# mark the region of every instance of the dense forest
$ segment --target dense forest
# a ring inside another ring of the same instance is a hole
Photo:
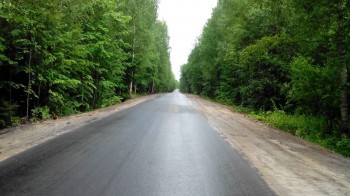
[[[188,63],[181,67],[180,91],[199,94],[229,104],[234,105],[247,111],[253,116],[299,136],[316,142],[333,149],[344,149],[343,154],[350,155],[348,111],[349,90],[348,67],[350,57],[350,5],[348,0],[318,0],[219,0],[218,5],[213,12],[188,59]]]
[[[17,124],[21,121],[36,120],[49,118],[53,115],[67,115],[110,105],[121,101],[127,98],[133,93],[143,94],[172,91],[175,87],[175,81],[171,68],[169,57],[169,40],[166,23],[157,20],[157,0],[52,0],[48,1],[44,0],[0,0],[0,128]]]

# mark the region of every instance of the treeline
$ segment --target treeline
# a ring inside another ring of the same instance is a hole
[[[1,0],[0,7],[0,128],[19,123],[20,119],[25,120],[35,120],[49,117],[53,114],[60,115],[65,115],[110,105],[118,102],[129,97],[131,93],[151,93],[171,91],[175,88],[175,81],[170,65],[167,27],[165,23],[157,20],[157,0],[52,0],[48,1],[42,0]]]
[[[180,86],[182,92],[196,93],[257,111],[265,111],[264,115],[270,115],[269,111],[276,111],[288,115],[307,116],[318,120],[319,127],[314,127],[318,138],[329,135],[346,138],[349,134],[348,123],[348,99],[349,95],[348,86],[349,82],[347,69],[350,58],[350,5],[348,0],[340,0],[336,1],[324,0],[315,1],[311,0],[219,0],[218,5],[213,12],[212,17],[207,23],[202,34],[189,57],[188,63],[182,66]],[[297,135],[308,135],[307,131],[294,130]],[[349,140],[347,144],[350,150]]]

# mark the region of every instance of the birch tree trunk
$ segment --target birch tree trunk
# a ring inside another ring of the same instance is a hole
[[[134,65],[135,54],[136,40],[136,30],[135,17],[133,20],[133,45],[132,49],[133,47],[132,52],[132,65]],[[133,76],[134,74],[132,70],[130,81],[129,88],[129,95],[133,94],[132,93],[133,87]]]

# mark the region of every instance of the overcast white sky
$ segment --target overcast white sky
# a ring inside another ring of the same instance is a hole
[[[186,64],[189,55],[197,38],[202,32],[204,26],[207,21],[211,16],[212,10],[217,4],[217,0],[159,0],[158,11],[158,18],[167,22],[170,39],[170,44],[171,52],[170,50],[172,69],[176,79],[180,79],[180,69],[181,65]]]

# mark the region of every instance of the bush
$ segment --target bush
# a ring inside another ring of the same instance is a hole
[[[12,126],[15,124],[12,122],[14,118],[15,119],[17,118],[12,115],[16,114],[18,109],[19,105],[15,104],[17,103],[12,103],[8,101],[0,101],[0,128],[4,128],[8,126]]]
[[[345,156],[346,156],[350,157],[350,139],[342,139],[336,143],[337,148],[337,152],[338,151]]]
[[[64,115],[68,115],[75,114],[80,112],[80,108],[83,108],[83,104],[76,101],[68,101],[64,104],[64,108],[63,106],[62,109],[60,113]]]
[[[106,99],[103,100],[102,103],[101,107],[105,107],[116,104],[121,102],[122,98],[123,97],[116,96]]]
[[[39,120],[43,120],[48,119],[51,117],[49,108],[46,106],[44,107],[37,107],[31,110],[31,115],[32,117],[30,119],[31,122],[35,122]]]
[[[2,128],[6,127],[6,124],[4,120],[0,119],[0,128]]]
[[[14,118],[13,116],[11,120],[12,126],[16,126],[20,124],[21,120],[21,118],[17,116],[14,116]]]

